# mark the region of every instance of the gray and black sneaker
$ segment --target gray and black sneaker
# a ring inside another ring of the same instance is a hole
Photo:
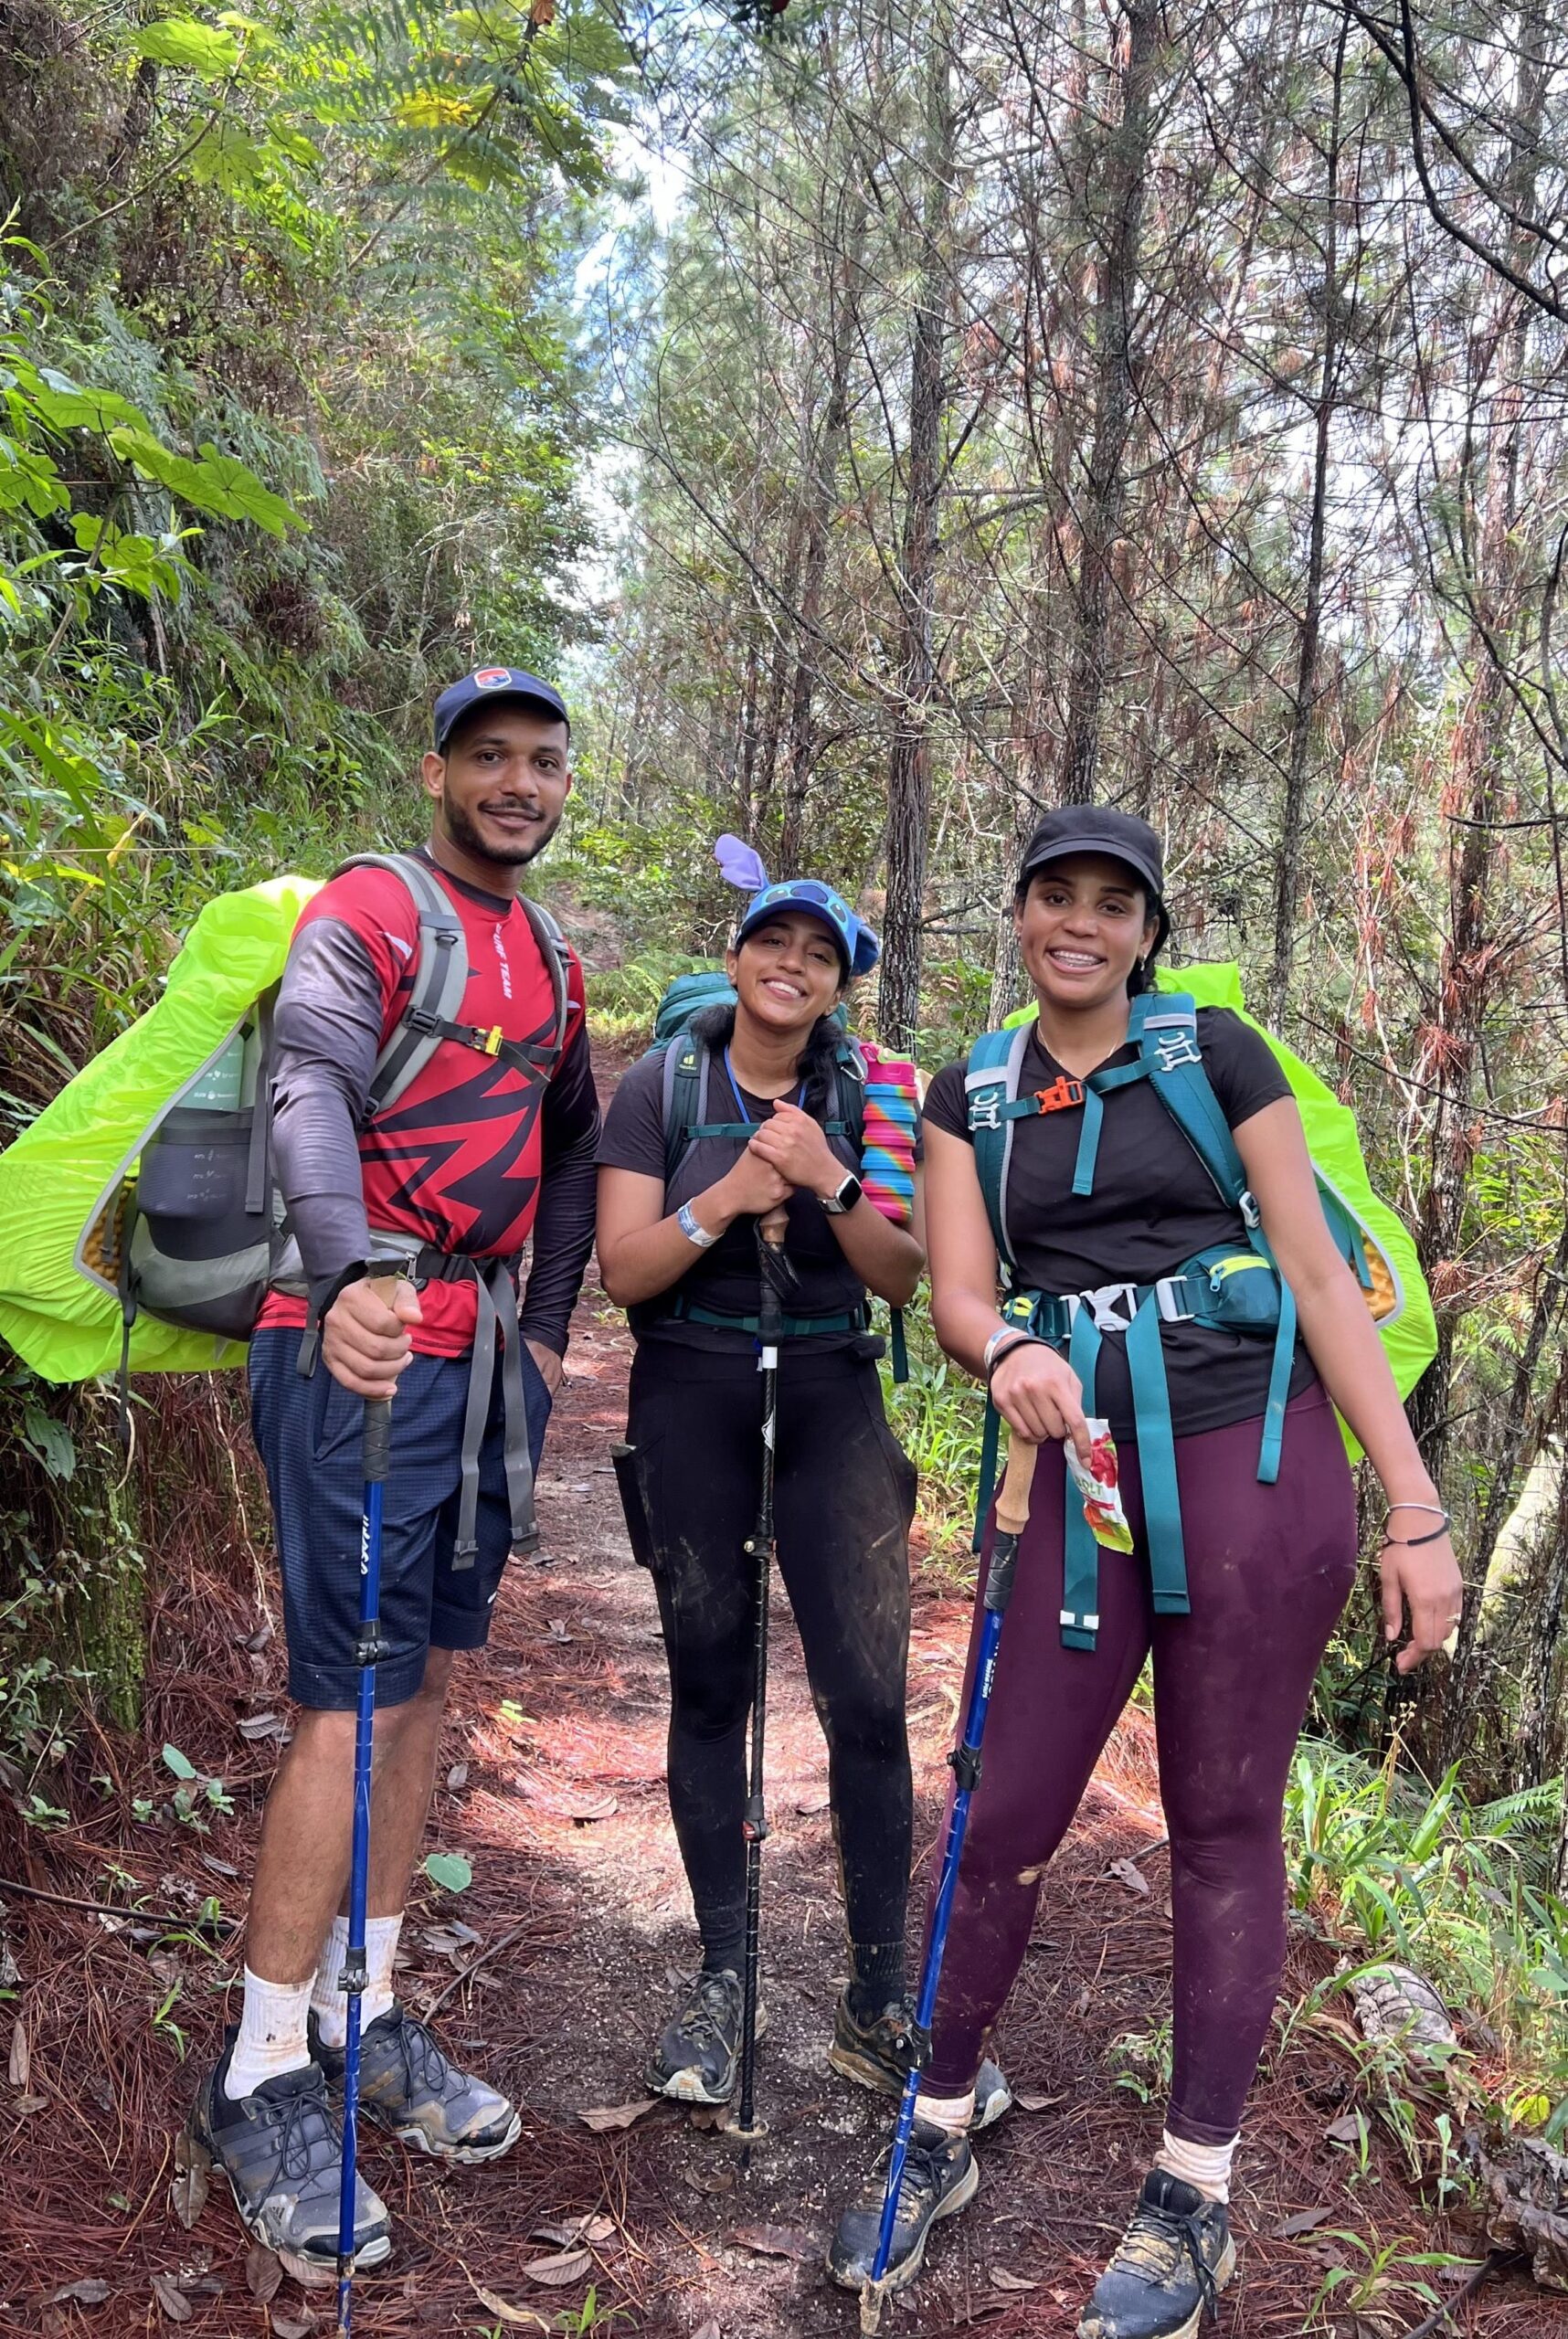
[[[902,2179],[884,2289],[899,2291],[914,2281],[920,2270],[930,2229],[935,2223],[961,2210],[979,2190],[979,2173],[966,2135],[916,2120]],[[842,2287],[863,2290],[871,2281],[877,2250],[886,2183],[887,2154],[884,2154],[854,2202],[843,2212],[828,2249],[826,2262],[832,2279]]]
[[[913,2048],[914,2004],[906,1997],[892,2002],[869,2023],[862,2023],[854,2014],[847,1988],[841,1995],[835,2008],[833,2037],[827,2057],[830,2067],[839,2074],[875,2092],[895,2097],[903,2093]],[[1000,2068],[989,2059],[982,2062],[976,2081],[976,2106],[969,2125],[971,2133],[991,2125],[1012,2107],[1012,2093]]]
[[[1195,2339],[1203,2319],[1217,2316],[1219,2294],[1234,2275],[1236,2255],[1225,2207],[1168,2172],[1156,2167],[1145,2179],[1137,2210],[1078,2324],[1078,2339]]]
[[[395,2001],[391,2008],[365,2026],[361,2035],[359,2099],[364,2114],[401,2141],[429,2155],[465,2164],[496,2160],[509,2151],[521,2133],[521,2116],[504,2096],[480,2079],[459,2070],[443,2054],[429,2027]],[[311,2035],[313,2048],[334,2090],[342,2085],[344,2050],[322,2045],[313,2015]]]
[[[189,2146],[194,2164],[217,2164],[228,2181],[241,2222],[250,2235],[276,2254],[290,2275],[309,2287],[336,2281],[342,2158],[342,2127],[328,2101],[324,2075],[316,2063],[265,2081],[255,2092],[231,2101],[224,2085],[238,2032],[228,2030],[223,2055],[198,2093],[189,2126]],[[388,2212],[355,2170],[355,2264],[366,2270],[385,2262],[391,2251]]]
[[[699,1972],[683,1999],[679,2011],[662,2031],[647,2074],[647,2083],[652,2091],[691,2104],[717,2105],[726,2102],[733,2092],[739,2063],[743,2014],[743,1989],[739,1976],[730,1968],[718,1973]],[[759,2002],[757,2011],[757,2033],[759,2037],[766,2027],[766,2015]]]

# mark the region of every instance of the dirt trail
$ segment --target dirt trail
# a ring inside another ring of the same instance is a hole
[[[828,2073],[822,2056],[843,1963],[821,1744],[786,1607],[775,1611],[764,1922],[768,2034],[759,2059],[759,2106],[770,2131],[744,2178],[728,2141],[663,2104],[621,2131],[591,2134],[583,2110],[640,2104],[646,2048],[693,1951],[689,1912],[663,1795],[663,1664],[650,1583],[630,1561],[606,1448],[621,1429],[630,1341],[600,1294],[587,1293],[539,1486],[545,1552],[508,1573],[489,1651],[461,1667],[430,1841],[472,1861],[472,1887],[454,1896],[420,1879],[406,1931],[401,1988],[417,2009],[438,2004],[443,2037],[515,2091],[527,2117],[516,2154],[494,2169],[446,2172],[371,2136],[367,2169],[395,2214],[395,2260],[363,2284],[355,2327],[367,2338],[580,2328],[590,2281],[603,2329],[736,2339],[851,2339],[855,2302],[826,2282],[820,2254],[834,2214],[885,2132],[885,2106]],[[199,2068],[237,2008],[239,1943],[11,1897],[7,1924],[22,1973],[21,2051],[0,2104],[0,2332],[300,2335],[309,2308],[291,2282],[267,2305],[250,2291],[237,2224],[219,2187],[185,2233],[170,2209],[171,2145]],[[1168,2011],[1168,1883],[1146,1722],[1135,1715],[1115,1742],[1054,1872],[998,2053],[1027,2103],[984,2141],[981,2196],[934,2245],[928,2274],[885,2327],[935,2335],[983,2321],[1012,2339],[1065,2339],[1159,2134],[1157,2111],[1112,2082],[1112,2041],[1158,2034]],[[161,1578],[147,1726],[138,1743],[101,1742],[69,1791],[71,1824],[5,1848],[5,1868],[46,1890],[194,1912],[205,1894],[237,1913],[275,1743],[256,1727],[281,1706],[279,1656],[235,1565],[203,1562],[198,1538]],[[1238,2167],[1245,2281],[1224,2303],[1221,2339],[1296,2339],[1328,2267],[1357,2259],[1350,2245],[1277,2228],[1309,2212],[1372,2243],[1431,2247],[1432,2226],[1380,2142],[1361,2179],[1323,2133],[1355,2100],[1343,2037],[1329,2027],[1296,2035],[1260,2086]],[[964,1630],[964,1606],[916,1577],[910,1698],[922,1862],[935,1833]],[[226,1780],[236,1809],[202,1833],[136,1809],[169,1794],[164,1740]],[[1456,2328],[1498,2339],[1568,2334],[1568,2309],[1511,2284],[1461,2313]],[[594,2217],[592,2260],[531,2273],[581,2217]],[[1364,2316],[1355,2330],[1386,2339],[1425,2312],[1408,2296],[1392,2322]],[[1322,1947],[1298,1941],[1295,1987],[1326,1970]]]

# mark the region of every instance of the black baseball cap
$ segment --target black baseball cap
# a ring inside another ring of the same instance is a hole
[[[438,696],[433,708],[433,731],[435,752],[442,754],[454,725],[471,707],[487,699],[519,699],[532,704],[536,709],[571,727],[565,702],[554,686],[529,672],[498,665],[483,665],[450,685]]]
[[[1055,862],[1076,854],[1097,853],[1120,861],[1133,871],[1150,899],[1158,919],[1157,949],[1166,941],[1171,923],[1163,897],[1163,853],[1159,834],[1140,818],[1107,807],[1075,804],[1059,808],[1043,817],[1032,834],[1021,863],[1018,884],[1023,889],[1038,872]]]

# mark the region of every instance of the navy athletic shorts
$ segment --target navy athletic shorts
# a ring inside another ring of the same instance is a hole
[[[358,1695],[359,1555],[364,1497],[363,1401],[342,1387],[322,1363],[308,1379],[296,1370],[302,1334],[291,1328],[260,1330],[249,1344],[253,1434],[268,1476],[282,1583],[290,1696],[311,1709],[350,1709]],[[471,1364],[467,1353],[457,1359],[416,1355],[400,1377],[392,1413],[391,1462],[384,1498],[380,1623],[390,1652],[376,1667],[376,1704],[388,1707],[409,1699],[421,1687],[428,1648],[467,1649],[483,1646],[512,1540],[504,1475],[504,1428],[499,1360],[481,1459],[475,1563],[461,1572],[451,1566],[459,1511],[462,1427]],[[537,1468],[552,1401],[525,1343],[522,1354],[530,1445]]]

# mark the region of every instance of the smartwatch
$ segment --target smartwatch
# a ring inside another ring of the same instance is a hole
[[[832,1195],[818,1197],[824,1212],[833,1215],[844,1214],[853,1210],[862,1197],[863,1184],[859,1176],[853,1171],[848,1171]]]

